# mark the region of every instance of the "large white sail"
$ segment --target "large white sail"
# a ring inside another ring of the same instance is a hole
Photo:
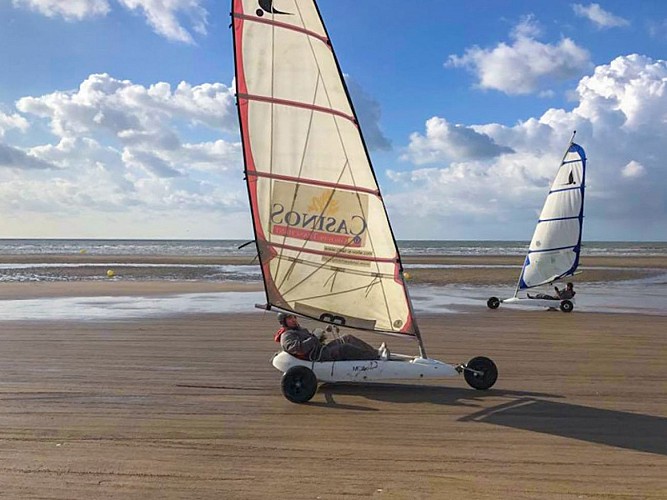
[[[539,286],[573,274],[577,269],[579,262],[583,224],[586,158],[583,148],[577,144],[571,142],[550,189],[536,227],[516,290]]]
[[[322,20],[314,0],[232,0],[237,93],[246,175],[256,240],[269,305],[327,322],[382,332],[418,335],[405,285],[400,258],[377,183],[350,99]]]

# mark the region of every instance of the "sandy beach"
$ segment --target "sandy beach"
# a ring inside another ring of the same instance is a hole
[[[573,313],[569,315],[501,309],[472,315],[447,315],[420,318],[429,355],[448,362],[462,362],[479,353],[493,357],[501,370],[498,384],[488,392],[473,391],[459,378],[419,384],[387,384],[376,386],[324,385],[309,405],[292,405],[279,394],[279,374],[268,362],[276,347],[271,338],[276,323],[272,313],[85,324],[28,322],[4,323],[0,331],[0,465],[0,481],[6,498],[366,498],[450,498],[463,495],[484,498],[667,498],[667,400],[664,396],[667,317]],[[391,339],[394,351],[415,352],[412,343]]]
[[[664,362],[667,357],[667,316],[574,312],[570,314],[477,307],[464,314],[422,314],[419,319],[429,357],[456,364],[479,354],[495,359],[500,377],[492,391],[471,390],[461,377],[426,382],[371,385],[322,385],[309,405],[293,405],[280,395],[280,373],[271,366],[275,314],[256,311],[248,303],[248,314],[181,314],[169,317],[111,321],[0,321],[0,495],[9,498],[87,499],[102,498],[450,498],[457,496],[494,499],[667,498],[667,404]],[[262,288],[252,283],[133,281],[116,280],[46,283],[1,283],[2,299],[69,296],[132,295],[139,301],[146,297],[184,293]],[[605,280],[667,267],[663,258],[646,261],[619,258],[596,263]],[[391,351],[416,355],[416,345],[408,340],[389,338]],[[471,282],[479,279],[460,269],[436,269],[449,276],[464,273]],[[520,266],[520,259],[502,257],[491,264]],[[387,338],[369,334],[362,337],[376,345]],[[516,280],[516,269],[496,268],[511,275]],[[489,258],[466,260],[476,266]],[[416,282],[422,269],[414,268]]]

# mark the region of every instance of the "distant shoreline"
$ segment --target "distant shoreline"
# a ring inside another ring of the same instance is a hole
[[[97,254],[81,253],[79,254],[12,254],[0,255],[0,264],[59,264],[103,264],[108,263],[131,264],[157,264],[166,265],[170,264],[213,265],[256,265],[258,260],[248,256],[159,255]],[[401,259],[406,267],[410,264],[459,265],[499,265],[522,266],[525,257],[521,255],[463,255],[433,254],[431,255],[402,255]],[[580,266],[601,267],[618,267],[667,268],[667,256],[644,255],[632,256],[588,256],[582,255],[580,262]]]

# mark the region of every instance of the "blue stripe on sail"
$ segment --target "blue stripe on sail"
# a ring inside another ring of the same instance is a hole
[[[579,219],[580,216],[578,215],[576,216],[564,217],[556,218],[544,219],[540,219],[539,218],[538,223],[545,222],[558,221],[562,220],[566,220]]]
[[[574,248],[575,256],[575,260],[572,266],[564,275],[569,275],[574,274],[579,264],[581,245],[582,235],[583,231],[584,207],[586,171],[587,158],[584,149],[579,145],[573,142],[569,149],[569,150],[578,154],[582,162],[581,191],[581,203],[579,215],[579,236],[576,247]]]
[[[583,189],[584,185],[582,183],[582,185],[574,187],[568,188],[558,189],[549,191],[549,195],[550,194],[558,192],[573,190],[576,190]]]
[[[568,150],[568,152],[578,153],[581,159],[581,161],[586,161],[587,159],[585,155],[584,149],[579,145],[573,142]]]
[[[519,281],[519,289],[524,289],[529,288],[529,287],[524,280],[524,273],[526,268],[530,263],[530,255],[528,254],[525,259]]]

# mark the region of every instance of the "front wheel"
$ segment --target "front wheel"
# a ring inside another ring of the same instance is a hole
[[[310,400],[314,395],[317,389],[317,378],[313,371],[307,367],[303,366],[294,366],[286,371],[283,375],[281,381],[281,390],[286,399],[294,403],[304,403]]]
[[[494,362],[490,359],[486,357],[480,356],[470,360],[464,369],[464,376],[467,383],[473,388],[479,390],[484,390],[488,389],[494,385],[498,376],[498,371]]]
[[[496,309],[498,308],[500,304],[500,300],[496,297],[492,297],[488,299],[487,303],[487,307],[489,307],[491,309]]]
[[[574,306],[572,302],[568,300],[565,300],[561,302],[560,307],[561,311],[567,313],[571,312],[573,310]]]

